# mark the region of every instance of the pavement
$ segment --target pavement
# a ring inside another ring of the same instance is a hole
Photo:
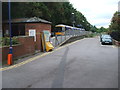
[[[86,38],[67,45],[60,48],[52,52],[39,56],[32,57],[25,62],[20,64],[15,65],[10,68],[3,69],[2,74],[2,87],[5,88],[118,88],[118,48],[112,45],[101,45],[98,37],[94,37],[96,38]]]

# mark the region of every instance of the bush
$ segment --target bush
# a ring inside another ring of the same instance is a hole
[[[10,38],[8,37],[3,37],[1,43],[2,41],[2,46],[9,46],[10,44]],[[19,44],[19,40],[18,42],[17,37],[13,37],[12,40],[12,45],[14,45]]]
[[[94,37],[98,35],[97,33],[92,33],[90,34],[89,34],[85,37]]]
[[[116,40],[119,41],[120,41],[120,32],[113,32],[109,34],[111,35],[111,37]]]

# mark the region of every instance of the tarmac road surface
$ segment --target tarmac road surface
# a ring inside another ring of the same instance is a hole
[[[3,71],[2,74],[2,84],[3,88],[118,88],[118,48],[112,45],[101,45],[98,37],[94,37],[96,38],[86,38],[79,41],[71,45],[69,45],[50,54],[43,57],[37,59],[21,66],[19,66],[15,68]]]

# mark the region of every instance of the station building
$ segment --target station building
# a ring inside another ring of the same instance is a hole
[[[34,36],[35,48],[37,50],[41,50],[41,40],[40,35],[44,29],[45,30],[52,32],[51,31],[51,22],[48,21],[40,18],[34,17],[30,18],[23,18],[13,19],[11,20],[12,26],[12,37],[15,36]],[[9,22],[7,21],[3,21],[2,28],[3,37],[9,36]]]

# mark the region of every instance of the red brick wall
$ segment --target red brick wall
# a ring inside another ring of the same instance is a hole
[[[13,58],[18,58],[16,57],[24,55],[24,52],[22,55],[21,52],[23,50],[19,50],[22,49],[22,45],[16,45],[18,46],[13,46]],[[9,47],[2,47],[4,48],[0,48],[1,51],[2,49],[2,61],[6,61],[7,60],[7,56],[9,53]],[[18,54],[19,52],[19,56]]]
[[[22,44],[22,48],[24,48],[24,53],[28,54],[26,53],[30,54],[28,53],[34,53],[35,51],[35,47],[34,38],[33,37],[29,37],[25,36],[23,37],[19,37],[18,39],[21,44]],[[21,54],[23,52],[21,49]]]
[[[35,45],[33,37],[19,37],[18,39],[20,43],[20,45],[13,46],[13,57],[14,59],[19,57],[24,56],[26,55],[35,53]],[[2,47],[4,48],[0,48],[0,51],[2,51],[2,61],[3,61],[7,60],[7,56],[9,52],[9,47]],[[0,56],[0,58],[1,58],[1,57]]]
[[[36,31],[36,43],[35,41],[36,50],[41,50],[41,43],[40,34],[43,30],[47,30],[51,32],[51,25],[50,24],[38,23],[27,23],[25,26],[25,32],[27,36],[29,33],[29,29],[35,29]]]

